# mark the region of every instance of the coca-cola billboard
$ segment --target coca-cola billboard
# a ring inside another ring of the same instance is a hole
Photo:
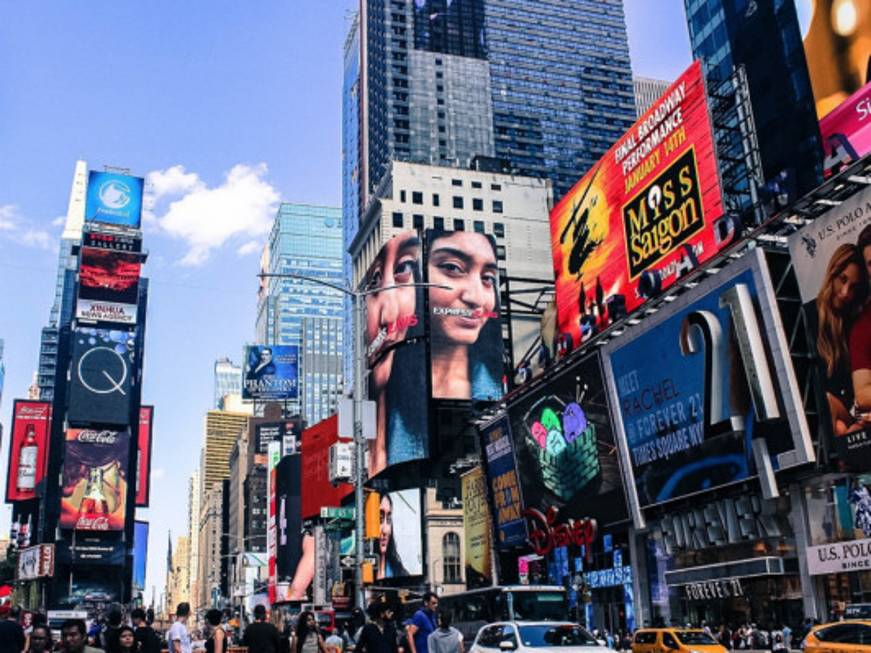
[[[45,476],[51,417],[51,402],[15,400],[13,414],[12,437],[9,449],[9,459],[7,479],[6,503],[35,499],[38,486]]]
[[[60,527],[88,531],[118,531],[124,529],[126,504],[128,488],[130,433],[126,430],[71,428],[66,432],[62,482]]]

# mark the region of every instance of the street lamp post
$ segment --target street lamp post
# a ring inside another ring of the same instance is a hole
[[[363,377],[365,367],[365,344],[364,340],[365,298],[371,294],[402,288],[435,287],[450,290],[451,286],[421,282],[397,284],[379,288],[355,291],[345,286],[309,276],[293,273],[261,273],[256,276],[262,278],[287,278],[305,281],[324,286],[340,292],[349,297],[352,303],[353,317],[355,375],[353,390],[354,453],[355,525],[355,603],[358,608],[365,609],[365,598],[362,575],[364,531],[364,484],[365,468],[364,447],[366,443],[362,430]]]

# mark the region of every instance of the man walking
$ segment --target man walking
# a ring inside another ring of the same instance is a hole
[[[137,608],[132,611],[131,616],[134,628],[134,635],[139,647],[139,653],[160,653],[161,649],[161,645],[160,638],[151,627],[147,623],[145,611],[141,608]]]
[[[439,626],[428,638],[428,647],[429,653],[463,653],[464,649],[461,633],[455,628],[451,626],[451,616],[449,612],[443,612],[438,615]]]
[[[406,628],[409,646],[411,653],[429,653],[428,646],[428,638],[436,629],[436,612],[438,608],[438,596],[432,592],[426,592],[423,596],[423,606],[415,612],[410,623]]]
[[[248,653],[279,653],[280,649],[280,635],[278,630],[273,624],[266,621],[266,608],[261,604],[257,604],[254,609],[255,622],[250,624],[246,629],[242,641],[242,646],[248,647]]]
[[[64,622],[61,629],[62,639],[62,646],[61,651],[64,653],[102,653],[102,649],[94,648],[86,645],[86,626],[84,620],[78,619],[71,619]]]
[[[178,604],[176,614],[176,620],[168,632],[167,639],[169,649],[169,653],[192,653],[191,637],[187,627],[187,623],[190,613],[190,607],[188,602],[183,602]]]
[[[19,653],[24,650],[25,642],[25,635],[22,627],[18,622],[19,609],[16,607],[8,608],[8,612],[0,622],[0,651],[9,651]]]

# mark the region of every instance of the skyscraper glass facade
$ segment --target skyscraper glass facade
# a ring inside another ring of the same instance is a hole
[[[223,400],[225,396],[232,394],[241,395],[241,381],[242,371],[240,366],[235,364],[228,358],[223,358],[216,361],[214,367],[214,409],[219,410],[224,410]]]

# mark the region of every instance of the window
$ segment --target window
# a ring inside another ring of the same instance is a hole
[[[483,199],[479,198],[473,198],[473,210],[476,211],[483,211]]]
[[[401,190],[400,193],[400,202],[406,202],[406,192],[405,190]]]
[[[437,66],[441,66],[442,64],[442,59],[438,58],[436,58],[435,61],[435,65]]]
[[[475,233],[481,233],[481,234],[485,233],[484,225],[483,221],[477,220],[476,220],[473,225]]]
[[[443,111],[439,111],[438,114],[438,118],[441,119],[445,119],[445,112]]]
[[[501,191],[502,187],[501,188],[501,184],[496,184],[494,183],[490,185],[491,190],[496,191]]]
[[[460,196],[454,196],[453,199],[453,208],[458,209],[463,209],[464,207],[464,202],[462,197]]]
[[[455,232],[456,231],[464,231],[465,229],[465,225],[464,220],[460,219],[454,219],[453,224]]]
[[[497,260],[503,261],[506,260],[506,250],[505,246],[501,245],[497,245],[496,252]]]
[[[437,92],[439,93],[443,93],[444,91],[444,87],[442,84],[438,84],[436,88]]]
[[[444,230],[445,226],[444,222],[444,218],[439,216],[434,216],[434,228],[438,230]]]
[[[478,181],[472,181],[470,186],[474,189],[481,189],[482,187],[482,183]]]
[[[432,200],[433,206],[438,207],[440,204],[440,197],[437,193],[433,193]]]
[[[418,191],[412,191],[412,203],[420,205],[423,204],[423,193]]]
[[[418,230],[422,230],[424,226],[424,216],[420,214],[413,214],[413,228]]]
[[[448,583],[458,583],[462,582],[461,571],[460,546],[460,539],[457,533],[453,532],[447,532],[443,538],[443,582]]]
[[[403,214],[400,212],[394,212],[392,215],[392,223],[394,227],[401,228],[403,227]]]
[[[492,209],[493,213],[499,213],[499,214],[503,213],[503,202],[500,200],[493,200],[492,205]]]
[[[496,222],[493,226],[494,231],[494,235],[498,238],[503,238],[505,234],[504,224]]]
[[[452,179],[452,186],[457,187],[462,187],[463,184],[461,179]]]
[[[666,648],[673,649],[678,649],[680,648],[675,639],[670,633],[664,631],[663,636],[663,644]]]
[[[443,72],[441,71],[436,71],[436,79],[442,79],[443,77]]]

